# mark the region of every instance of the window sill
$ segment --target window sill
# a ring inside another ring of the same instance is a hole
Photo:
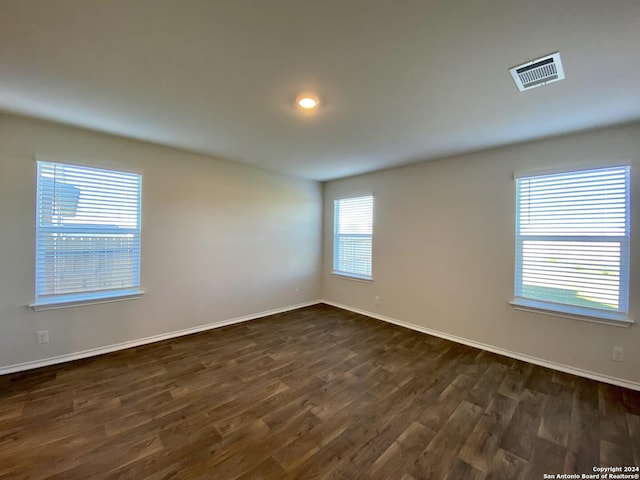
[[[88,296],[84,298],[77,296],[74,298],[64,297],[60,297],[53,299],[39,301],[28,306],[35,311],[40,311],[67,308],[97,304],[117,302],[138,299],[146,292],[139,290],[127,290],[126,292],[122,292],[108,296],[92,297]]]
[[[373,277],[371,277],[360,275],[334,271],[330,273],[332,276],[349,280],[357,281],[367,283],[373,283]]]
[[[602,324],[628,328],[635,323],[624,314],[613,312],[600,311],[582,307],[578,307],[516,297],[509,303],[517,310],[537,313],[552,316],[565,318]]]

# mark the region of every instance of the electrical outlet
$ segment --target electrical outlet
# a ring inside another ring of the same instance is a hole
[[[47,330],[40,330],[42,331],[37,331],[37,343],[40,344],[45,344],[49,343],[49,331]]]
[[[297,297],[300,293],[300,288],[296,288],[295,290],[295,294]]]
[[[374,299],[374,303],[376,304],[380,304],[380,298],[379,296],[375,296]]]
[[[624,360],[624,349],[621,347],[613,347],[612,358],[614,361],[621,362]]]

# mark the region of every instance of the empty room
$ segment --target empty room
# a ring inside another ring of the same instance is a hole
[[[0,0],[0,479],[437,480],[622,479],[640,479],[640,2],[636,0],[47,0]]]

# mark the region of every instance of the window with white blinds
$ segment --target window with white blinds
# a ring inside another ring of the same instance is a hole
[[[575,314],[611,319],[626,318],[628,307],[629,277],[630,220],[630,166],[620,166],[517,178],[517,194],[515,303]]]
[[[141,175],[137,174],[41,161],[37,161],[36,272],[36,306],[87,301],[139,294],[140,284],[140,245]]]
[[[372,245],[373,223],[373,195],[353,198],[338,199],[334,201],[334,246],[333,269],[334,274],[349,276],[368,280],[372,279]]]

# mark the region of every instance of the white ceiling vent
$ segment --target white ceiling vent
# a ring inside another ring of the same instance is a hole
[[[564,79],[564,73],[559,52],[557,52],[509,69],[515,83],[520,91],[526,90]]]

